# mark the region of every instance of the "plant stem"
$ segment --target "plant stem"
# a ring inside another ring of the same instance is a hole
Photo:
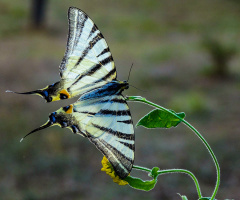
[[[200,191],[200,186],[197,179],[192,172],[189,171],[184,169],[169,169],[165,170],[160,170],[157,172],[159,176],[160,175],[172,173],[183,173],[189,175],[193,180],[195,184],[198,194],[199,198],[202,198],[201,189]],[[139,170],[148,171],[146,172],[150,172],[153,170],[146,168],[142,167],[133,165],[133,168]]]
[[[150,172],[153,170],[146,168],[139,166],[133,165],[133,168],[139,170]]]
[[[172,114],[173,115],[178,118],[188,127],[196,134],[206,147],[210,154],[214,162],[216,169],[217,174],[217,178],[215,188],[212,195],[211,200],[215,200],[214,199],[217,193],[220,183],[220,169],[219,164],[215,155],[210,146],[200,133],[189,123],[188,122],[177,115],[169,110],[163,107],[146,100],[146,99],[140,96],[129,96],[131,97],[127,97],[127,100],[133,101],[137,101],[142,102],[147,104],[165,111]]]
[[[201,189],[200,191],[200,186],[197,179],[192,172],[189,171],[184,169],[169,169],[165,170],[161,170],[157,173],[159,173],[159,175],[170,173],[183,173],[189,175],[193,180],[195,184],[199,198],[199,199],[202,198]]]

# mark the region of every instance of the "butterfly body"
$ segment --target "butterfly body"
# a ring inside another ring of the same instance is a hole
[[[135,138],[132,120],[128,105],[122,94],[123,89],[128,89],[129,85],[126,81],[118,81],[116,78],[116,70],[110,50],[103,36],[97,27],[89,17],[84,12],[77,8],[70,7],[68,12],[69,30],[67,46],[66,52],[60,65],[60,75],[61,79],[56,83],[49,85],[45,88],[20,94],[36,94],[41,96],[48,102],[67,99],[78,96],[81,96],[75,103],[61,108],[56,111],[51,113],[47,122],[43,125],[27,134],[25,137],[35,132],[54,125],[57,125],[63,128],[68,128],[75,133],[88,138],[107,158],[112,165],[115,171],[121,178],[125,178],[131,171],[134,160]]]
[[[107,96],[118,94],[121,94],[121,92],[129,87],[127,82],[121,81],[115,81],[115,80],[108,83],[101,87],[87,93],[86,93],[80,97],[80,100],[84,100],[98,98],[102,97]]]

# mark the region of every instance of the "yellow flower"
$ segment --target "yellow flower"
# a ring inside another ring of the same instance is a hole
[[[107,174],[112,178],[114,182],[119,184],[120,185],[127,185],[128,183],[127,181],[123,180],[117,175],[112,166],[106,157],[104,156],[101,162],[103,167],[102,167],[101,171],[105,171],[106,173]]]

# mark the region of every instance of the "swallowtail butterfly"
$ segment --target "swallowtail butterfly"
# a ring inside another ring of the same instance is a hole
[[[61,80],[45,88],[18,94],[36,94],[41,96],[48,102],[71,98],[77,96],[81,96],[75,103],[61,108],[50,114],[47,123],[32,131],[24,137],[42,129],[55,125],[59,125],[63,128],[65,127],[70,129],[75,133],[88,138],[107,158],[113,167],[119,177],[124,178],[130,173],[134,161],[135,139],[132,120],[128,106],[125,99],[122,95],[122,91],[129,88],[127,81],[117,81],[116,70],[112,56],[108,46],[102,34],[90,18],[81,9],[70,7],[68,13],[69,31],[66,51],[59,68]]]

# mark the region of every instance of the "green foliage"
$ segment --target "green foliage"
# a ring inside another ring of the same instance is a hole
[[[149,174],[150,177],[153,177],[153,179],[149,181],[143,181],[142,179],[129,176],[124,179],[124,180],[128,182],[130,186],[136,189],[147,191],[148,191],[152,190],[155,186],[157,182],[157,178],[159,174],[158,173],[159,168],[156,167],[155,166]]]
[[[152,111],[139,120],[139,121],[136,126],[143,126],[147,128],[168,128],[175,127],[183,120],[180,120],[185,118],[185,113],[181,112],[182,113],[176,113],[176,112],[171,110],[171,112],[177,115],[180,118],[178,118],[172,114],[168,112],[163,110],[156,109]]]
[[[143,181],[142,179],[129,176],[125,178],[125,182],[126,181],[128,182],[130,186],[136,189],[147,191],[148,191],[152,190],[155,186],[156,182],[155,179],[154,179],[150,181]]]
[[[149,105],[159,108],[152,111],[146,115],[138,122],[137,126],[141,125],[147,128],[165,127],[169,128],[178,125],[181,121],[192,130],[201,140],[204,144],[208,150],[214,162],[216,167],[217,177],[217,181],[212,195],[211,200],[214,200],[218,190],[220,182],[220,168],[217,160],[211,148],[207,142],[199,132],[190,124],[184,119],[185,115],[184,113],[177,113],[173,111],[153,103],[140,96],[131,96],[126,98],[126,100],[131,101],[142,102]],[[172,173],[184,173],[190,175],[195,183],[200,200],[207,200],[209,197],[202,198],[201,192],[199,184],[196,178],[193,173],[187,170],[183,169],[172,169],[155,171],[156,169],[151,170],[152,177],[154,177],[154,180],[150,181],[145,184],[145,182],[139,179],[130,181],[132,186],[137,189],[142,188],[147,191],[152,189],[155,185],[157,180],[157,176],[161,174]],[[145,168],[133,166],[133,168],[144,170],[150,172],[150,170]],[[181,196],[183,200],[187,200],[187,196]],[[147,188],[143,187],[147,184]]]

